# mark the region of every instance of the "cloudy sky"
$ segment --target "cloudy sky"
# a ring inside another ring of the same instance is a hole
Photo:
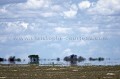
[[[120,0],[0,0],[0,57],[4,57],[7,58],[7,57],[15,55],[15,56],[23,58],[27,58],[28,55],[33,54],[38,54],[42,58],[54,58],[59,57],[63,58],[63,57],[71,54],[75,54],[83,56],[87,58],[88,57],[98,57],[119,58],[120,54]],[[87,38],[94,38],[92,40],[88,39],[84,39]],[[85,38],[83,39],[80,38]]]

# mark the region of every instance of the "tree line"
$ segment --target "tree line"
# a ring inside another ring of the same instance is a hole
[[[81,56],[78,56],[74,54],[73,54],[69,56],[66,56],[62,59],[67,62],[68,62],[72,65],[76,65],[78,61],[79,62],[82,62],[86,60],[87,59]],[[30,61],[29,64],[39,64],[40,59],[39,55],[29,55],[28,57]],[[21,59],[19,58],[14,57],[16,56],[11,56],[7,59],[3,58],[0,58],[0,62],[9,61],[9,62],[13,62],[18,61],[16,62],[21,62]],[[103,57],[93,58],[94,57],[89,57],[89,61],[104,61],[104,58]],[[56,58],[56,61],[60,61],[61,59],[60,58]],[[24,61],[25,61],[25,60],[24,59]]]
[[[69,62],[70,62],[71,65],[77,65],[77,62],[82,62],[86,60],[87,59],[81,56],[79,56],[72,54],[72,55],[64,57],[64,61]],[[104,61],[104,58],[102,57],[95,58],[91,57],[90,56],[89,61]]]
[[[13,62],[18,61],[16,62],[21,62],[21,59],[19,58],[14,57],[16,56],[11,56],[7,59],[3,58],[0,58],[0,62],[6,61]]]

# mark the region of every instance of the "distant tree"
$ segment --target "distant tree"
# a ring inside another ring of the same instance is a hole
[[[71,66],[77,65],[77,55],[72,54],[72,55],[64,57],[64,61],[70,62]]]
[[[21,62],[21,60],[22,59],[19,58],[15,59],[16,61]]]
[[[8,59],[8,61],[13,62],[15,61],[15,56],[10,56]]]
[[[70,59],[67,55],[65,58],[64,56],[64,61],[68,61],[66,62],[70,61]]]
[[[0,62],[3,62],[5,59],[4,58],[0,58]]]
[[[45,61],[48,59],[43,59]]]
[[[57,61],[60,61],[60,58],[57,58]]]
[[[70,63],[72,66],[77,65],[77,62],[81,62],[87,60],[85,58],[81,56],[77,57],[77,55],[73,54],[72,55],[64,57],[64,61],[70,62]]]
[[[25,61],[25,59],[22,60]]]
[[[72,54],[71,56],[70,54],[70,62],[71,66],[73,66],[77,65],[77,55]]]
[[[39,56],[37,55],[29,55],[28,57],[30,60],[30,64],[39,64]]]
[[[104,61],[104,58],[100,57],[99,56],[98,61]]]
[[[71,56],[70,54],[70,60],[73,61],[77,61],[77,55],[72,54]]]
[[[93,61],[93,58],[91,57],[90,56],[89,61]]]
[[[81,62],[86,60],[84,57],[80,56],[78,58],[78,62]]]
[[[104,58],[100,57],[98,58],[94,58],[90,57],[89,60],[90,61],[104,61]]]
[[[8,60],[11,64],[15,64],[15,56],[10,56],[8,59]]]

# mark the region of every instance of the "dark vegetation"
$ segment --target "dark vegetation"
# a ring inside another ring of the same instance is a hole
[[[77,57],[77,55],[72,54],[72,55],[64,57],[64,61],[69,62],[70,62],[71,66],[76,65],[77,65],[77,62],[81,62],[87,60],[85,58],[81,56]]]
[[[95,60],[100,61],[104,61],[104,58],[103,57],[95,58],[90,57],[89,60],[90,61],[97,61]]]
[[[4,58],[0,58],[0,62],[2,62],[6,60]]]
[[[9,62],[11,63],[15,63],[15,61],[20,62],[21,62],[21,59],[19,58],[14,57],[16,56],[10,56],[8,59]]]
[[[71,66],[76,66],[78,62],[83,62],[87,59],[81,56],[78,56],[74,54],[73,54],[69,56],[65,56],[63,59],[64,61],[69,62]],[[29,60],[29,64],[39,64],[39,61],[41,61],[40,57],[38,56],[40,55],[29,55],[28,57],[30,61]],[[21,62],[22,60],[22,59],[14,57],[16,56],[11,56],[7,59],[11,64],[15,64],[15,62]],[[91,57],[87,60],[92,61],[104,61],[104,58],[102,57],[95,58]],[[44,61],[48,60],[46,61],[54,60],[58,61],[58,62],[62,60],[58,57],[59,58],[53,59],[44,59]],[[0,62],[3,62],[7,60],[4,58],[0,58]],[[26,59],[23,60],[24,62],[25,60]],[[53,64],[55,63],[53,62],[52,62]]]
[[[39,56],[37,55],[29,55],[28,57],[30,60],[30,62],[28,63],[33,64],[39,64]]]

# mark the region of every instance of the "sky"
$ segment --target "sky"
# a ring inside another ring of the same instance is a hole
[[[85,58],[94,57],[116,58],[119,58],[120,54],[120,0],[0,0],[0,57],[8,58],[10,56],[14,56],[26,59],[30,54],[37,54],[42,58],[55,58],[59,57],[62,58],[69,55],[74,54],[85,57]]]

